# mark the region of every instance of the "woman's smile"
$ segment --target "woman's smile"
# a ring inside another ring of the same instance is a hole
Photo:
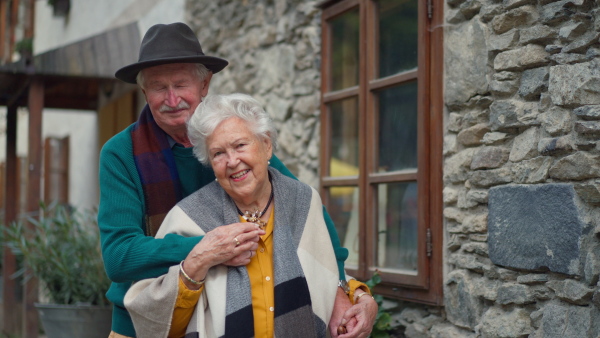
[[[243,170],[231,175],[230,177],[235,181],[239,181],[243,179],[250,170],[248,169],[244,170]]]

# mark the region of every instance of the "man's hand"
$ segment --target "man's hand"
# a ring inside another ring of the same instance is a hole
[[[330,333],[332,338],[336,338],[341,333],[338,333],[338,329],[341,325],[344,314],[353,306],[344,291],[338,286],[332,315],[329,324]],[[351,322],[345,325],[351,324],[355,325],[355,321],[353,318]]]
[[[357,303],[348,309],[344,314],[341,321],[343,325],[345,324],[348,333],[337,336],[340,338],[366,338],[371,333],[378,311],[378,306],[374,299],[370,295],[366,294],[358,299]]]

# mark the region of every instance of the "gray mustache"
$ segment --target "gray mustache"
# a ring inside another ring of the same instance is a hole
[[[169,112],[181,109],[189,109],[190,107],[190,106],[187,102],[183,101],[182,101],[175,107],[171,107],[167,105],[163,104],[159,109],[160,112]]]

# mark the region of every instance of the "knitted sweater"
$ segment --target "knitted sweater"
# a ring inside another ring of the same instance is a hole
[[[99,172],[100,198],[98,221],[100,230],[102,251],[106,272],[113,282],[107,294],[108,299],[113,303],[113,313],[112,330],[123,335],[134,337],[135,333],[131,319],[124,306],[123,301],[124,296],[133,281],[161,276],[167,272],[170,266],[176,265],[185,258],[201,237],[184,237],[171,234],[162,239],[156,239],[145,234],[145,202],[141,182],[134,161],[130,134],[132,125],[106,142],[101,151]],[[215,176],[211,169],[201,165],[193,155],[192,149],[175,146],[173,150],[185,197],[210,182],[214,181]],[[343,263],[347,257],[347,250],[341,247],[335,228],[328,214],[325,211],[325,218],[338,263],[340,277],[344,278]],[[294,177],[274,155],[270,165],[287,176]]]

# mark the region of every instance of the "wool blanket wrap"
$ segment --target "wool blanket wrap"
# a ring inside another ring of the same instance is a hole
[[[328,333],[327,327],[332,313],[337,289],[338,273],[334,252],[323,216],[321,199],[314,189],[300,182],[284,176],[269,167],[274,193],[273,263],[274,267],[275,326],[274,331],[276,337],[326,337]],[[206,278],[205,286],[186,331],[186,337],[254,337],[250,282],[246,268],[219,265],[210,269]],[[188,236],[201,236],[221,225],[239,222],[235,204],[217,182],[213,182],[182,200],[169,212],[159,230],[157,238],[172,233]],[[130,288],[124,299],[125,305],[131,315],[138,337],[167,337],[178,292],[179,266],[171,266],[168,273],[158,278],[139,281]]]

